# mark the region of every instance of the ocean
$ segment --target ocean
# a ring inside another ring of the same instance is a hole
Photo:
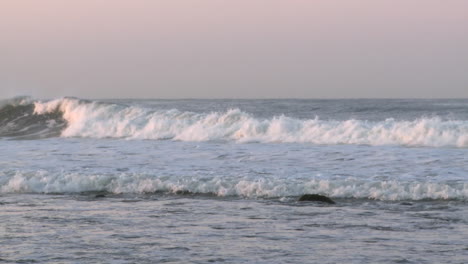
[[[134,100],[86,100],[70,97],[47,100],[20,97],[0,101],[0,263],[468,263],[468,100],[377,99],[319,100],[286,99],[282,100]],[[298,200],[307,193],[330,197],[335,203]]]

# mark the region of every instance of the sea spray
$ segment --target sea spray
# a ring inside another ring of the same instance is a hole
[[[56,111],[60,111],[67,122],[67,126],[61,133],[62,137],[113,138],[191,141],[233,141],[243,143],[247,142],[284,143],[343,144],[378,145],[394,145],[436,147],[468,147],[468,120],[446,120],[439,117],[423,117],[413,120],[398,120],[391,118],[379,121],[372,121],[351,119],[347,120],[322,120],[317,117],[310,119],[299,119],[282,115],[263,119],[254,116],[239,109],[232,109],[222,112],[198,113],[174,109],[170,110],[161,110],[92,101],[87,101],[71,98],[65,98],[42,102],[34,102],[34,113],[39,116]]]

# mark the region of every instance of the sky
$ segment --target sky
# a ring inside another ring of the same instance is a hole
[[[73,96],[83,98],[468,98],[468,1],[463,0],[132,0],[0,0],[0,99],[23,95],[42,98]]]

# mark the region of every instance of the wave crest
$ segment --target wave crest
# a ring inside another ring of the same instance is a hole
[[[388,181],[363,181],[352,178],[339,180],[319,179],[305,179],[292,181],[288,179],[250,178],[238,178],[214,177],[201,179],[194,177],[170,177],[131,173],[111,174],[101,174],[85,175],[77,173],[52,173],[44,171],[27,172],[21,171],[13,172],[0,172],[0,193],[74,193],[104,191],[117,194],[128,193],[152,193],[163,192],[176,194],[181,193],[189,193],[208,194],[221,197],[230,196],[235,196],[251,198],[276,198],[298,196],[308,193],[319,193],[335,198],[371,199],[388,201],[433,199],[444,200],[468,200],[468,183],[420,182]]]
[[[62,117],[62,113],[56,109],[51,109],[41,114],[35,113],[35,105],[30,97],[19,97],[7,100],[0,101],[0,138],[27,139],[31,139],[53,137],[59,136],[62,130],[66,125],[66,121]]]
[[[437,117],[425,118],[409,121],[390,119],[381,121],[349,120],[342,121],[313,119],[304,120],[285,116],[278,116],[268,119],[259,119],[238,109],[231,109],[225,112],[200,113],[184,112],[175,109],[171,110],[160,110],[91,101],[85,101],[72,98],[66,98],[45,102],[34,102],[34,114],[39,115],[49,114],[59,110],[68,126],[60,134],[64,137],[120,138],[131,139],[149,139],[160,140],[167,139],[185,141],[225,141],[248,142],[306,143],[321,144],[353,144],[376,145],[397,145],[439,147],[443,146],[462,147],[468,147],[468,121],[462,120],[443,120]]]

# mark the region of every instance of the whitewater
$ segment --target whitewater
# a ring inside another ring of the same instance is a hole
[[[0,263],[156,263],[160,262],[181,263],[345,263],[466,263],[468,254],[468,99],[400,99],[306,100],[292,99],[276,100],[194,99],[176,100],[149,99],[87,100],[70,97],[45,100],[25,97],[0,100]],[[303,194],[325,195],[335,201],[334,205],[318,202],[298,202]]]
[[[82,100],[71,98],[64,98],[45,102],[24,99],[18,102],[16,107],[24,106],[29,104],[33,106],[33,112],[28,115],[39,117],[49,118],[47,125],[49,129],[58,122],[50,116],[59,113],[59,120],[67,124],[60,136],[67,137],[143,139],[162,140],[167,139],[183,141],[214,141],[218,140],[242,142],[258,142],[333,144],[400,145],[438,147],[445,146],[468,147],[468,124],[466,120],[443,119],[437,116],[422,116],[413,120],[399,120],[392,117],[377,121],[359,120],[353,118],[346,120],[322,120],[317,116],[311,119],[301,119],[287,116],[283,114],[267,118],[258,118],[237,108],[206,113],[199,113],[187,111],[181,111],[177,109],[161,110],[142,107]],[[14,126],[16,120],[5,125]]]

